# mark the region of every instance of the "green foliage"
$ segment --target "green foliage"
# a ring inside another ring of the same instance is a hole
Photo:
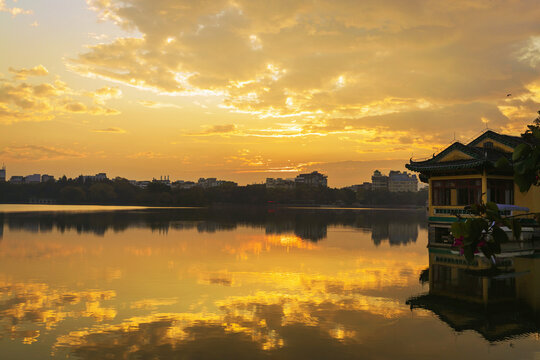
[[[521,192],[527,192],[531,186],[540,186],[540,110],[539,112],[539,117],[534,121],[532,125],[528,125],[528,130],[521,136],[528,142],[519,145],[515,148],[512,157],[514,173],[514,180]]]
[[[484,204],[474,204],[468,207],[469,211],[476,217],[464,218],[458,217],[458,221],[453,223],[451,227],[451,232],[455,240],[454,247],[459,248],[460,252],[464,255],[469,264],[473,262],[475,253],[481,252],[489,259],[493,261],[495,255],[501,253],[501,244],[509,241],[508,234],[500,227],[505,226],[512,228],[514,239],[519,239],[521,232],[521,226],[518,219],[514,218],[503,218],[500,214],[496,203],[491,202]]]
[[[100,204],[107,203],[111,203],[115,201],[117,196],[113,186],[106,183],[100,182],[91,185],[88,190],[88,196],[91,202]]]
[[[349,206],[359,205],[370,206],[390,206],[394,205],[413,206],[424,206],[427,199],[427,190],[423,190],[417,193],[391,193],[387,191],[378,191],[356,192],[348,188],[340,189],[323,187],[299,186],[292,188],[267,188],[262,184],[242,186],[234,186],[230,184],[209,188],[197,186],[187,189],[172,188],[164,184],[157,182],[150,183],[146,189],[140,188],[123,179],[92,182],[80,178],[72,179],[62,178],[56,182],[36,184],[22,184],[0,183],[0,201],[6,203],[27,203],[32,199],[49,199],[62,204],[108,204],[131,205],[168,206],[205,206],[213,204],[242,204],[259,205],[276,204],[299,205],[326,205]]]
[[[86,194],[84,190],[80,187],[76,186],[66,186],[60,190],[60,201],[66,203],[81,203],[85,201],[86,199]]]
[[[505,171],[510,171],[512,170],[512,166],[506,157],[502,157],[498,159],[499,160],[495,163],[495,167],[498,169]]]

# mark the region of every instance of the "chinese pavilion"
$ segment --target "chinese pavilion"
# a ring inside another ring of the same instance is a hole
[[[429,184],[429,221],[434,222],[446,222],[455,220],[454,214],[465,213],[464,207],[474,203],[493,201],[498,204],[511,204],[529,208],[531,212],[540,212],[540,189],[533,187],[526,193],[521,193],[513,180],[513,172],[512,168],[502,169],[495,166],[496,162],[503,156],[511,162],[513,150],[524,141],[521,137],[504,135],[488,130],[466,145],[459,142],[454,143],[428,160],[418,161],[411,160],[406,166],[410,170],[419,172],[421,181]]]

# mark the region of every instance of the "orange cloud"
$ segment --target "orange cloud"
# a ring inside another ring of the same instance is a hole
[[[15,80],[10,80],[0,77],[0,122],[7,124],[19,121],[38,121],[51,120],[59,116],[71,113],[98,115],[117,115],[119,111],[105,106],[105,101],[122,96],[118,88],[105,87],[92,92],[76,91],[60,80],[35,84],[23,81],[29,77],[49,75],[48,69],[40,65],[30,69],[10,69],[15,75]],[[83,98],[92,98],[92,104]]]
[[[4,147],[0,152],[1,155],[9,159],[19,159],[36,161],[37,160],[54,160],[70,158],[82,158],[88,156],[84,153],[69,149],[65,149],[56,147],[36,145],[20,145],[16,146],[12,146]]]
[[[109,127],[111,128],[97,129],[93,130],[93,132],[103,133],[107,133],[122,134],[127,132],[123,129],[116,127]]]
[[[15,74],[15,78],[20,80],[24,80],[28,77],[37,76],[45,76],[49,74],[48,70],[42,65],[38,65],[30,69],[15,69],[11,67],[10,66],[9,71]]]
[[[15,7],[8,7],[6,4],[6,0],[0,0],[0,12],[5,12],[9,13],[14,17],[18,15],[25,15],[32,14],[32,10],[26,10],[21,8]],[[17,0],[13,1],[16,2],[16,1]]]

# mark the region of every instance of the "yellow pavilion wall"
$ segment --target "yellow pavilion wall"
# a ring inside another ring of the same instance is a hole
[[[532,186],[527,193],[521,193],[518,186],[515,184],[514,193],[514,199],[515,205],[523,206],[529,208],[531,212],[540,212],[540,187],[536,186]]]
[[[429,193],[428,197],[429,211],[429,216],[444,216],[452,217],[452,215],[444,214],[435,214],[434,209],[435,207],[439,209],[452,209],[461,208],[464,206],[458,206],[454,205],[450,206],[442,206],[438,205],[434,206],[432,203],[432,180],[449,180],[472,179],[482,179],[482,200],[485,204],[487,201],[487,179],[505,179],[510,180],[514,178],[512,176],[490,175],[485,174],[458,175],[454,176],[445,176],[433,177],[429,179]],[[521,193],[518,186],[514,184],[514,205],[526,207],[530,209],[530,212],[540,212],[540,187],[536,186],[532,186],[527,193]],[[452,199],[453,201],[457,194],[451,193]],[[521,212],[515,212],[515,214],[519,214]]]

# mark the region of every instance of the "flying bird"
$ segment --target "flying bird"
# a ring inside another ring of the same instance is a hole
[[[509,93],[505,96],[509,97],[513,94]]]

